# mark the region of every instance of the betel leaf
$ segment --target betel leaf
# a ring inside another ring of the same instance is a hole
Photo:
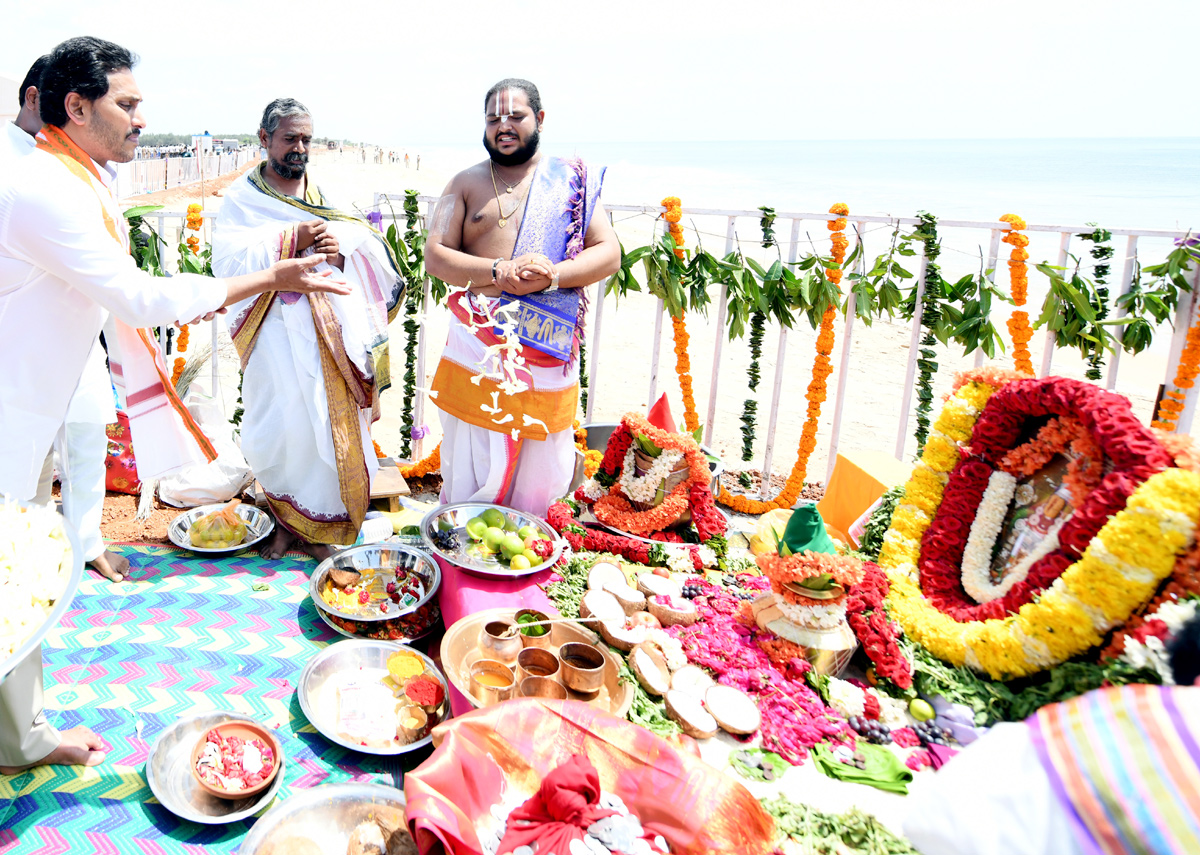
[[[662,450],[654,442],[644,435],[639,434],[635,434],[635,441],[641,451],[649,457],[656,458],[661,454]]]

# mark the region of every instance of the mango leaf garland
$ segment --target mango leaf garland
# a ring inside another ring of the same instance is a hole
[[[755,311],[751,317],[751,331],[749,339],[751,355],[750,365],[748,371],[748,386],[751,393],[755,392],[759,383],[761,375],[760,363],[766,316],[763,311]],[[742,451],[742,461],[747,462],[753,458],[753,448],[756,435],[756,423],[757,399],[747,398],[744,402],[741,431],[743,436]]]
[[[1109,296],[1108,279],[1111,268],[1110,261],[1114,254],[1114,249],[1110,244],[1112,235],[1110,231],[1098,227],[1096,223],[1089,223],[1093,228],[1093,232],[1080,234],[1077,237],[1093,244],[1090,254],[1094,262],[1093,271],[1095,286],[1096,330],[1099,335],[1104,333],[1101,325],[1108,315],[1108,300]],[[1097,347],[1084,354],[1088,364],[1085,377],[1090,380],[1100,380],[1102,376],[1101,371],[1104,363],[1102,350]]]
[[[941,275],[936,260],[940,254],[940,244],[937,233],[937,218],[933,215],[922,211],[917,213],[921,224],[914,236],[923,242],[925,256],[927,260],[921,324],[926,330],[920,341],[917,384],[916,435],[918,457],[923,449],[928,436],[933,398],[932,377],[938,368],[933,347],[936,342],[935,330],[941,317],[941,306],[939,300],[941,289]]]

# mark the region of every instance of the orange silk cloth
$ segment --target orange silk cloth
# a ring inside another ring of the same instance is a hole
[[[816,505],[826,526],[834,529],[833,536],[849,543],[855,543],[849,533],[854,524],[886,490],[895,485],[905,483],[911,474],[912,467],[883,452],[852,450],[838,453],[833,472],[822,499]]]
[[[432,732],[436,750],[426,762],[404,777],[409,827],[422,855],[439,851],[439,846],[452,855],[482,855],[474,823],[500,801],[504,786],[528,796],[537,791],[544,776],[576,754],[585,754],[598,771],[602,790],[619,795],[644,826],[667,839],[673,853],[700,855],[716,852],[765,855],[773,851],[774,822],[748,790],[735,780],[645,729],[581,702],[525,698],[505,702],[447,721]]]

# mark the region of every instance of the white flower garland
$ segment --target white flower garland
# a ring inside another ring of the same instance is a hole
[[[581,486],[584,496],[589,500],[593,502],[597,500],[608,493],[608,489],[602,485],[593,477],[585,480]]]
[[[846,606],[844,602],[834,605],[804,605],[789,603],[777,596],[776,603],[785,618],[798,625],[817,629],[832,629],[837,627],[845,620]]]
[[[989,579],[990,563],[993,550],[1016,489],[1017,478],[1000,470],[992,472],[971,526],[961,565],[961,577],[964,590],[978,603],[989,602],[1003,595],[997,593],[1000,586],[993,585]]]
[[[695,574],[695,569],[690,549],[677,545],[664,543],[667,565],[671,572],[686,574]]]
[[[637,476],[634,460],[635,448],[631,445],[625,456],[621,475],[618,484],[626,497],[632,501],[648,504],[653,502],[660,486],[665,479],[674,470],[675,466],[685,456],[682,452],[668,449],[662,452],[645,476]]]

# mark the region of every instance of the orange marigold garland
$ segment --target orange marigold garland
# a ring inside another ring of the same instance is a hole
[[[1175,388],[1166,391],[1158,406],[1157,418],[1152,422],[1152,426],[1168,432],[1175,432],[1177,420],[1185,407],[1186,393],[1180,390],[1192,388],[1196,377],[1200,371],[1200,319],[1188,329],[1185,346],[1182,351],[1173,384]]]
[[[186,351],[188,347],[190,336],[190,328],[188,325],[184,325],[179,332],[176,341],[176,348],[177,352],[182,353]]]
[[[690,360],[688,352],[689,337],[683,315],[678,318],[672,317],[674,348],[676,359],[676,369],[679,380],[684,406],[684,419],[688,432],[694,432],[699,426],[699,421],[694,399],[692,378],[690,372]]]
[[[684,259],[684,241],[682,228],[679,224],[682,217],[681,199],[671,196],[663,199],[661,203],[667,210],[662,216],[668,224],[668,229],[675,243],[675,255],[680,259]]]
[[[822,317],[817,338],[812,380],[805,393],[808,404],[806,418],[799,444],[797,460],[782,491],[773,500],[763,501],[731,493],[722,486],[718,500],[739,513],[762,514],[777,508],[791,508],[798,499],[803,488],[809,458],[816,445],[816,436],[821,408],[827,396],[827,380],[832,371],[830,357],[835,343],[834,323],[836,306],[827,307]],[[832,259],[840,264],[844,259],[848,242],[841,232],[847,225],[848,205],[838,203],[831,207],[830,213],[839,215],[839,219],[828,221],[829,228],[834,231]],[[842,280],[841,268],[830,268],[826,270],[826,277],[836,285]]]
[[[1018,233],[1026,228],[1026,222],[1016,214],[1006,214],[1000,217],[1000,221],[1008,223],[1010,227],[1002,240],[1012,246],[1008,264],[1010,272],[1011,294],[1014,303],[1019,309],[1013,311],[1007,324],[1013,343],[1013,357],[1016,370],[1030,376],[1034,374],[1028,343],[1033,338],[1028,313],[1019,308],[1025,305],[1027,297],[1027,266],[1025,262],[1030,257],[1027,249],[1029,239],[1026,235]]]
[[[587,432],[580,427],[580,421],[576,418],[573,423],[575,444],[576,448],[584,455],[584,473],[586,477],[592,477],[598,469],[603,458],[603,452],[596,450],[592,450],[587,447]]]
[[[420,461],[400,467],[401,474],[405,479],[412,478],[420,478],[432,472],[439,471],[441,463],[440,452],[440,443],[427,457]]]
[[[173,386],[177,386],[184,370],[186,363],[185,357],[177,357],[174,362],[173,371],[171,381]]]

